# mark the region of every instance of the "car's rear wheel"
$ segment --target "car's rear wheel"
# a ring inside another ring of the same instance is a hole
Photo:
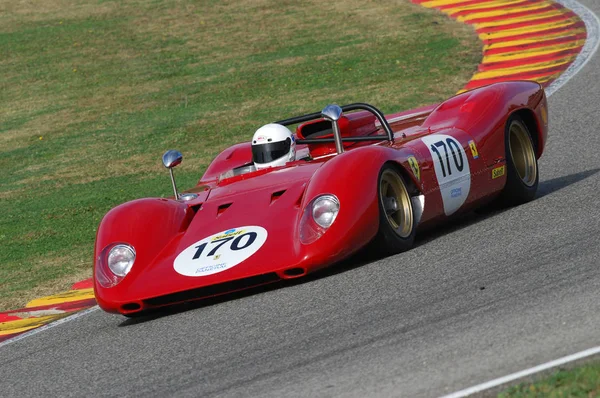
[[[538,166],[536,153],[531,134],[524,122],[518,115],[512,115],[507,122],[505,130],[505,140],[507,172],[506,183],[501,195],[501,203],[505,205],[516,205],[528,202],[534,198],[537,191],[539,180]]]
[[[376,249],[386,254],[393,254],[408,250],[412,247],[414,240],[416,228],[415,217],[410,195],[405,182],[402,176],[394,165],[390,164],[386,164],[382,168],[379,174],[377,187],[378,191],[379,219],[379,228],[378,233],[373,242]]]

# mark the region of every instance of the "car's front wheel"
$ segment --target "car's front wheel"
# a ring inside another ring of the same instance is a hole
[[[398,171],[397,166],[390,164],[385,164],[380,171],[378,179],[378,183],[379,227],[378,232],[373,242],[376,249],[385,254],[393,254],[402,252],[410,249],[413,245],[416,229],[416,221],[410,195],[405,182],[402,176]]]

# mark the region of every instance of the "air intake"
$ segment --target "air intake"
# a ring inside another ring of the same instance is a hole
[[[280,191],[279,191],[272,193],[271,198],[271,204],[272,204],[283,195],[286,191],[287,190],[282,190]]]
[[[218,216],[225,212],[232,204],[233,203],[226,203],[228,204],[223,204],[219,206],[217,212],[217,216]]]

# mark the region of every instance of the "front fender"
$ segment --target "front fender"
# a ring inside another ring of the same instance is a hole
[[[335,221],[319,241],[318,245],[326,245],[337,258],[341,258],[353,252],[366,245],[376,235],[379,225],[379,215],[377,187],[379,172],[384,163],[395,160],[399,152],[390,148],[381,146],[371,146],[352,150],[336,156],[324,164],[315,174],[308,185],[301,205],[303,210],[315,197],[324,194],[333,194],[337,196],[340,202],[340,210]]]
[[[136,252],[136,259],[132,271],[133,272],[150,263],[173,237],[186,230],[194,215],[194,211],[185,204],[170,199],[156,198],[144,198],[125,203],[114,208],[105,215],[101,222],[97,233],[94,254],[94,268],[95,288],[98,292],[96,276],[97,259],[103,249],[109,245],[116,243],[127,243],[133,246]]]

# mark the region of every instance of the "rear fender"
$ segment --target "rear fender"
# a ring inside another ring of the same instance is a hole
[[[494,84],[466,92],[456,96],[444,102],[437,107],[424,122],[423,126],[436,131],[448,128],[456,128],[466,132],[472,136],[477,144],[480,153],[492,162],[499,158],[504,157],[504,128],[509,115],[517,111],[537,111],[541,116],[542,108],[547,109],[545,95],[543,89],[538,83],[529,81],[513,81]],[[540,156],[545,142],[546,134],[544,129],[538,129],[538,140],[540,144],[537,149]]]
[[[542,100],[539,103],[533,110],[527,109],[522,109],[518,111],[519,116],[523,119],[529,130],[534,136],[532,137],[534,141],[536,149],[536,157],[539,159],[543,153],[547,139],[548,129],[548,112],[547,99],[544,92]]]

